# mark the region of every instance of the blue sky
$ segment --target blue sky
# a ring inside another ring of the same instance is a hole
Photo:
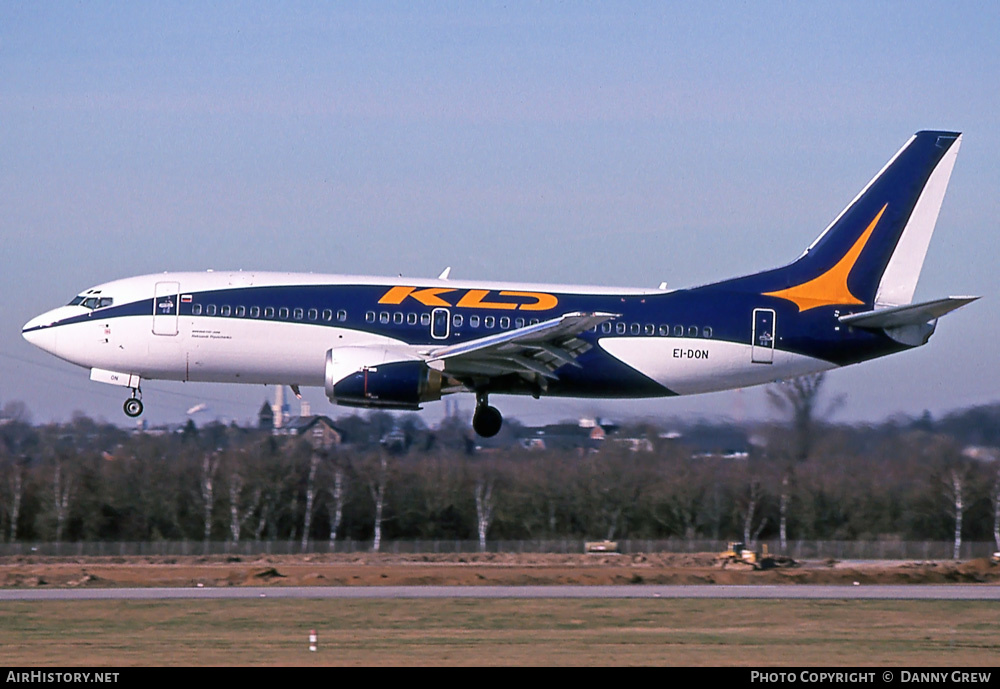
[[[995,258],[1000,182],[1000,4],[995,2],[667,3],[1,3],[0,12],[0,229],[5,305],[0,313],[0,403],[23,399],[39,421],[68,418],[75,410],[121,422],[122,390],[88,381],[88,373],[33,349],[19,337],[22,323],[96,283],[150,271],[235,268],[434,276],[450,264],[452,277],[633,286],[692,285],[789,262],[801,252],[914,131],[927,128],[956,129],[966,134],[915,298],[981,293],[984,299],[944,319],[928,347],[830,374],[830,391],[847,397],[838,419],[879,419],[898,413],[941,412],[1000,399],[993,344],[1000,338]],[[499,399],[502,410],[533,423],[581,414],[761,416],[767,407],[760,389],[690,398],[626,403]],[[181,421],[188,408],[205,401],[210,409],[197,418],[249,418],[269,389],[150,382],[143,387],[150,421]],[[341,414],[312,389],[313,410]],[[426,418],[432,423],[444,405],[432,404]]]

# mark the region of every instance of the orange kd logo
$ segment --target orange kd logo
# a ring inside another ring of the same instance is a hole
[[[461,290],[454,288],[446,288],[436,287],[419,289],[415,287],[395,286],[385,293],[378,303],[388,305],[399,305],[408,299],[412,299],[426,306],[502,310],[545,311],[556,307],[559,301],[554,295],[538,292],[500,290],[496,294],[502,301],[495,300],[490,290],[478,289]]]

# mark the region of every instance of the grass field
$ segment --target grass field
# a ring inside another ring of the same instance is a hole
[[[984,602],[625,600],[452,600],[254,600],[119,602],[115,601],[15,602],[0,604],[0,664],[23,666],[156,666],[255,665],[284,666],[341,665],[673,665],[696,666],[1000,666],[1000,605]],[[309,652],[309,631],[318,632],[318,651]]]

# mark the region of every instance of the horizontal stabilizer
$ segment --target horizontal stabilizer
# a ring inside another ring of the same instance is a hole
[[[978,299],[978,297],[949,297],[916,304],[872,310],[838,317],[840,322],[851,326],[865,328],[898,328],[906,326],[925,324]]]

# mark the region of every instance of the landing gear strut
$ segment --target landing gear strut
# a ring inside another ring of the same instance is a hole
[[[132,397],[126,400],[123,406],[124,413],[131,418],[135,418],[142,414],[143,410],[143,404],[141,400],[141,390],[138,388],[132,388]]]
[[[487,438],[495,436],[501,428],[503,421],[502,413],[494,407],[488,405],[488,395],[485,393],[477,393],[477,403],[473,418],[473,427],[476,433],[481,436]]]

